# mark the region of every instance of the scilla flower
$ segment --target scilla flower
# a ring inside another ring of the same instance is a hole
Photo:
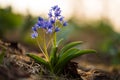
[[[49,9],[48,17],[49,15],[48,20],[43,19],[42,17],[38,17],[38,21],[37,22],[34,26],[33,28],[32,26],[32,32],[33,30],[32,37],[32,38],[36,38],[38,35],[38,29],[42,29],[47,32],[45,33],[47,34],[51,34],[55,32],[58,32],[60,30],[61,26],[67,26],[67,22],[64,21],[64,17],[62,15],[61,17],[61,12],[60,7],[57,6],[59,5],[54,5],[56,6],[51,7],[50,11]],[[59,21],[59,25],[58,23]]]
[[[49,15],[48,19],[44,19],[41,17],[39,17],[37,22],[32,28],[33,33],[32,34],[32,38],[35,38],[36,41],[40,50],[41,50],[41,54],[42,52],[44,56],[44,58],[43,58],[39,56],[37,56],[33,54],[26,54],[30,57],[36,61],[34,62],[36,62],[45,66],[46,68],[44,69],[48,69],[50,72],[50,74],[53,74],[58,75],[63,73],[66,68],[66,65],[73,59],[84,54],[93,53],[96,51],[92,50],[82,50],[74,47],[82,43],[81,41],[73,42],[67,44],[62,47],[61,48],[60,44],[62,40],[63,39],[57,40],[57,35],[56,33],[60,31],[60,30],[63,26],[67,26],[67,22],[63,20],[65,19],[64,18],[61,14],[61,10],[59,6],[58,8],[58,5],[56,5],[50,8],[52,9],[49,10],[48,17]]]
[[[38,37],[38,33],[37,32],[33,32],[31,35],[33,39],[34,38]]]

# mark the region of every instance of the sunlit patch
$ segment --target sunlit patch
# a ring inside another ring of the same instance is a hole
[[[115,31],[120,32],[120,8],[119,10],[120,4],[120,0],[109,0],[108,5],[108,10],[107,14],[112,23],[114,27]]]
[[[115,28],[118,32],[120,29],[119,30],[120,22],[120,8],[119,10],[120,4],[120,0],[75,0],[77,1],[69,0],[63,0],[65,1],[59,0],[0,0],[0,7],[3,7],[4,8],[10,5],[12,6],[14,14],[15,13],[20,13],[26,15],[29,13],[30,14],[34,16],[44,15],[48,15],[45,13],[49,12],[46,10],[48,10],[50,6],[58,4],[56,5],[58,5],[63,9],[63,13],[62,15],[66,16],[66,19],[68,19],[72,16],[74,16],[71,14],[75,14],[76,17],[77,15],[78,20],[82,18],[85,19],[101,19],[103,17],[108,18],[112,22],[115,27]],[[80,17],[81,16],[83,17]]]
[[[70,0],[60,1],[62,0],[55,0],[57,1],[51,0],[34,0],[36,1],[32,0],[10,0],[12,1],[6,0],[7,1],[3,0],[0,0],[0,4],[3,4],[0,6],[4,7],[8,7],[6,6],[11,5],[13,9],[14,12],[16,13],[20,13],[25,15],[29,13],[30,14],[34,16],[44,15],[48,15],[45,13],[49,12],[46,10],[48,10],[50,6],[55,5],[59,5],[63,10],[63,15],[66,15],[66,18],[69,18],[71,16],[73,11],[72,12],[73,8],[71,7],[74,7],[70,5]]]
[[[82,13],[84,13],[86,17],[91,18],[100,18],[102,13],[103,8],[102,1],[103,0],[82,0],[83,4],[83,6],[84,12]]]

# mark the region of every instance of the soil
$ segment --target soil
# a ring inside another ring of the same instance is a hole
[[[3,49],[7,50],[5,52],[4,60],[3,58],[2,64],[0,64],[0,80],[120,80],[120,66],[115,67],[111,65],[107,65],[99,64],[99,65],[93,62],[97,60],[95,59],[97,58],[91,57],[94,58],[94,61],[90,62],[85,60],[81,58],[81,59],[78,58],[71,61],[66,65],[64,69],[62,74],[58,76],[54,75],[52,75],[47,71],[43,65],[35,63],[33,60],[28,57],[24,54],[28,52],[27,48],[21,46],[20,44],[11,42],[4,42],[0,41],[0,51],[1,53]],[[37,54],[35,55],[42,56],[42,54],[41,54]]]

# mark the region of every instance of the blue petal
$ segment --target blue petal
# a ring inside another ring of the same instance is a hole
[[[33,32],[34,31],[37,31],[37,28],[36,27],[32,27]]]
[[[48,29],[47,28],[49,24],[48,21],[44,21],[43,26],[44,29]]]
[[[52,7],[53,11],[57,9],[58,7],[58,5],[56,5]]]
[[[50,19],[51,24],[54,24],[55,22],[55,20],[51,18]]]
[[[43,21],[44,19],[42,17],[38,17],[38,21]]]
[[[58,7],[57,6],[56,11],[60,11],[60,8]]]
[[[52,33],[52,29],[48,29],[47,33]]]
[[[61,11],[62,10],[58,11],[55,11],[54,13],[55,17],[62,16],[60,15]]]
[[[60,31],[60,28],[56,27],[55,29],[55,33],[56,32]]]
[[[38,37],[38,33],[37,32],[33,32],[31,35],[32,38],[34,38]]]
[[[38,28],[42,28],[40,27],[43,26],[43,22],[38,22],[38,24],[37,22]]]
[[[48,27],[49,29],[53,27],[54,26],[50,24]]]
[[[64,21],[63,26],[67,26],[67,22],[65,22]]]
[[[62,22],[64,18],[63,16],[62,16],[58,19]]]
[[[48,14],[49,17],[52,17],[53,16],[51,10]]]

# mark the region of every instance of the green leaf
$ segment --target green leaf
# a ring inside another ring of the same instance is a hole
[[[0,64],[2,64],[5,54],[5,53],[4,49],[0,54]]]
[[[59,48],[55,47],[52,47],[50,55],[50,62],[52,66],[54,66],[56,61],[57,55],[56,57],[57,49]]]
[[[69,55],[73,54],[79,51],[80,50],[76,48],[72,48],[70,49],[63,53],[64,54],[58,57],[61,59],[62,59],[68,56]]]
[[[57,43],[57,47],[58,46],[62,43],[63,39],[64,38],[60,39]]]
[[[96,53],[96,51],[94,50],[80,50],[74,54],[70,54],[73,56],[70,56],[68,60],[70,60],[77,57],[85,54]]]
[[[63,55],[59,57],[54,69],[54,72],[58,71],[56,70],[62,67],[64,63],[64,61],[67,57],[67,56],[71,56],[70,55],[75,53],[79,51],[78,49],[74,48],[72,49],[70,49],[63,54]],[[62,61],[63,63],[61,63]]]
[[[68,62],[74,58],[75,58],[84,54],[93,53],[95,53],[95,50],[73,50],[72,52],[72,49],[63,54],[70,54],[68,55],[64,55],[61,57],[60,58],[58,61],[58,62],[55,67],[54,70],[55,71],[59,73],[64,67],[67,63]],[[71,52],[70,53],[70,51],[71,51]]]
[[[47,61],[46,61],[42,58],[36,55],[32,54],[27,54],[27,56],[28,56],[34,60],[36,60],[34,61],[40,64],[42,64],[48,68],[49,68],[49,65]]]
[[[61,49],[59,56],[60,56],[66,51],[69,49],[74,47],[82,43],[82,41],[75,41],[77,42],[73,42],[68,44]]]

